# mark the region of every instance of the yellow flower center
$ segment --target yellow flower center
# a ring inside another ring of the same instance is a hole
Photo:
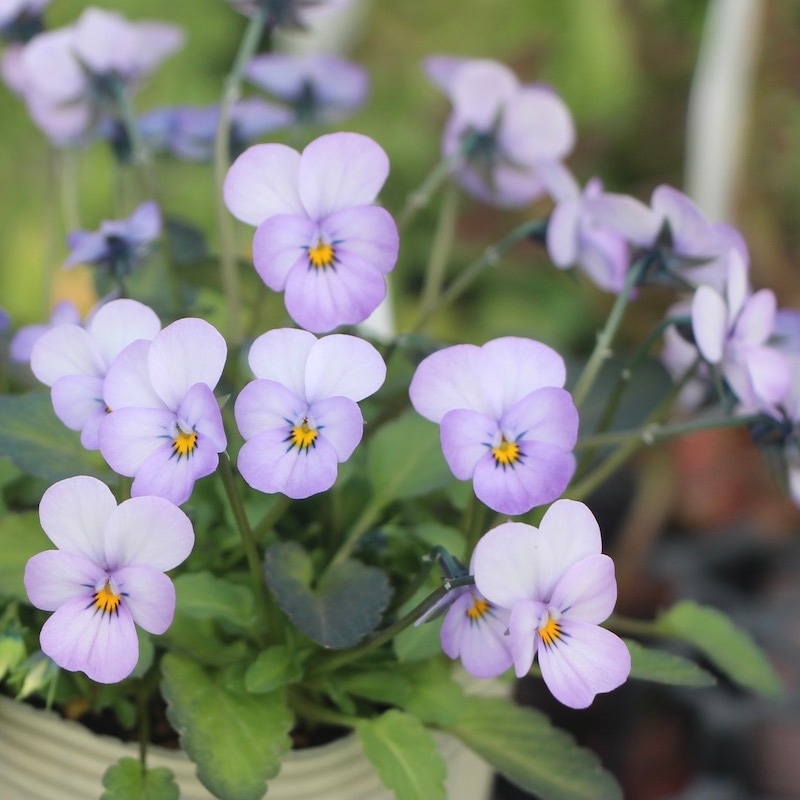
[[[564,635],[558,622],[548,614],[546,622],[538,628],[538,632],[545,647],[549,647],[555,645]]]
[[[114,593],[111,588],[109,580],[105,584],[101,589],[95,593],[93,605],[104,614],[108,614],[117,613],[121,600],[121,596]]]
[[[295,446],[301,449],[307,449],[313,446],[318,434],[317,429],[311,428],[308,423],[308,419],[304,419],[300,425],[295,425],[292,429],[289,439],[291,446]]]
[[[308,253],[310,266],[319,269],[323,269],[332,267],[335,261],[335,257],[334,248],[329,244],[325,243],[319,239],[317,243],[314,247],[309,248]]]
[[[473,604],[467,610],[467,615],[470,620],[477,621],[489,612],[490,607],[488,602],[484,599],[473,595]]]
[[[179,457],[187,457],[194,451],[197,446],[197,433],[194,431],[187,433],[179,428],[172,443],[173,453]]]
[[[507,440],[504,434],[502,435],[500,443],[495,447],[492,448],[492,454],[496,462],[496,464],[504,468],[507,466],[514,466],[517,461],[519,461],[522,455],[518,444]]]

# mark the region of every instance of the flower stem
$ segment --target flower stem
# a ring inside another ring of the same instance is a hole
[[[464,154],[460,148],[456,153],[440,161],[417,189],[409,194],[403,208],[397,218],[398,228],[401,232],[407,228],[420,210],[426,206],[435,192],[464,158]]]
[[[339,712],[315,702],[299,691],[291,688],[287,692],[287,699],[291,708],[306,720],[355,729],[360,719]]]
[[[241,292],[236,257],[236,240],[233,220],[228,213],[223,199],[223,185],[228,170],[230,157],[230,132],[232,108],[238,98],[244,68],[256,51],[265,27],[269,4],[261,3],[249,22],[230,71],[226,79],[220,103],[220,111],[216,134],[214,157],[214,166],[216,193],[216,209],[219,240],[221,277],[227,308],[228,337],[233,345],[238,345],[243,337],[241,313]]]

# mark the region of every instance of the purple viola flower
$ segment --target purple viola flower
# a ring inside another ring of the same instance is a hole
[[[319,338],[306,331],[286,328],[269,331],[254,341],[249,354],[249,363],[257,379],[243,388],[235,403],[235,419],[245,442],[239,453],[238,468],[247,483],[257,490],[268,493],[280,492],[293,499],[299,499],[328,490],[335,483],[339,464],[349,459],[362,437],[364,422],[357,402],[374,393],[383,383],[387,369],[377,350],[365,341],[353,336],[337,334]]]
[[[461,186],[472,195],[490,204],[511,207],[524,205],[543,195],[547,189],[540,171],[545,164],[562,161],[572,150],[575,137],[572,118],[565,104],[551,88],[539,85],[521,85],[514,74],[505,65],[489,60],[472,60],[442,56],[428,58],[425,65],[429,78],[447,94],[453,106],[453,112],[447,123],[442,144],[443,157],[456,160],[459,154],[463,156],[453,173]]]
[[[104,396],[110,410],[99,429],[99,443],[101,454],[116,472],[134,478],[131,490],[132,496],[157,495],[179,505],[190,497],[195,481],[214,472],[218,465],[219,455],[227,445],[220,409],[213,392],[224,368],[227,352],[224,338],[213,326],[201,319],[183,318],[169,325],[149,341],[136,341],[121,352],[108,372],[104,384]]]
[[[617,594],[613,561],[601,552],[601,536],[596,520],[585,504],[570,500],[559,500],[548,509],[538,528],[522,523],[507,522],[488,532],[478,543],[473,558],[476,587],[488,601],[510,611],[508,637],[517,677],[526,675],[537,657],[544,681],[557,700],[572,708],[587,708],[598,693],[610,691],[624,683],[630,673],[631,661],[629,652],[621,639],[599,625],[613,612]]]
[[[122,220],[104,220],[97,231],[74,230],[68,236],[69,254],[64,264],[67,268],[82,264],[91,264],[105,269],[112,275],[122,279],[135,269],[151,250],[161,233],[162,221],[161,214],[158,204],[154,202],[145,202],[138,206],[129,218]]]
[[[251,147],[232,164],[224,184],[224,199],[234,217],[257,227],[253,243],[253,257],[256,270],[269,288],[285,292],[286,308],[295,322],[311,332],[327,332],[340,325],[362,323],[380,303],[386,294],[386,275],[394,267],[398,252],[398,231],[389,212],[372,204],[388,175],[389,161],[383,149],[368,137],[353,133],[336,133],[323,136],[310,143],[301,154],[281,144],[267,144]]]
[[[93,7],[86,9],[74,25],[37,35],[26,45],[21,58],[23,92],[33,119],[54,143],[64,145],[79,141],[103,112],[115,108],[118,92],[134,90],[141,79],[149,75],[184,42],[182,31],[175,25],[152,21],[130,22],[119,14]]]
[[[44,30],[42,15],[50,0],[4,0],[0,5],[0,41],[7,43],[2,55],[2,61],[0,68],[4,82],[16,94],[22,95],[25,83],[21,60],[24,44]]]
[[[247,16],[252,16],[262,7],[266,8],[266,17],[265,26],[269,28],[303,29],[309,26],[318,18],[323,17],[330,12],[349,4],[352,0],[229,0],[232,6]]]
[[[115,683],[129,676],[137,664],[139,653],[136,625],[153,634],[163,634],[172,623],[175,607],[175,589],[166,572],[186,560],[195,541],[191,522],[179,508],[158,497],[132,498],[118,505],[108,487],[92,477],[78,476],[55,483],[43,495],[39,509],[42,528],[58,549],[35,554],[27,563],[23,583],[34,607],[53,612],[40,631],[41,650],[66,671],[81,671],[99,683]]]
[[[422,361],[416,370],[409,389],[412,405],[422,416],[440,424],[441,441],[445,459],[458,480],[472,480],[476,496],[490,508],[504,514],[522,514],[534,507],[551,502],[562,494],[574,473],[575,459],[571,452],[577,439],[578,415],[570,395],[563,388],[566,372],[563,360],[555,351],[540,342],[516,337],[506,337],[491,341],[481,347],[466,344],[449,347],[434,353]]]
[[[126,299],[110,301],[98,309],[85,328],[78,324],[65,323],[53,327],[38,339],[31,352],[31,368],[35,376],[44,384],[51,387],[51,396],[56,416],[70,429],[81,431],[81,444],[88,449],[98,449],[98,429],[109,410],[104,397],[103,381],[112,363],[121,351],[134,341],[151,339],[160,330],[160,322],[154,311],[139,302]]]
[[[36,342],[53,327],[63,324],[81,325],[80,314],[76,306],[71,301],[65,300],[56,304],[47,323],[24,326],[17,331],[12,338],[9,347],[9,356],[12,361],[19,363],[26,363],[30,362],[33,348]]]
[[[767,343],[775,330],[776,300],[773,291],[764,289],[751,294],[748,285],[746,264],[735,251],[730,258],[725,297],[709,285],[701,285],[694,294],[691,310],[692,328],[697,348],[707,363],[718,368],[744,411],[764,411],[775,414],[775,406],[786,396],[790,381],[789,366],[783,354]]]
[[[365,68],[334,55],[322,54],[300,55],[285,53],[271,53],[257,56],[250,61],[245,70],[246,78],[262,90],[291,105],[297,122],[302,124],[327,123],[341,120],[358,109],[365,101],[369,86],[369,78]]]

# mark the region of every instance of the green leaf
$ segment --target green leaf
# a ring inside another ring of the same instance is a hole
[[[191,656],[193,660],[208,666],[223,666],[243,661],[250,655],[247,643],[241,638],[228,642],[222,638],[214,623],[209,620],[197,620],[178,612],[169,628],[159,639],[170,649]]]
[[[348,693],[377,703],[394,705],[403,707],[410,696],[411,690],[410,682],[402,675],[391,669],[375,669],[347,673],[337,676],[338,687]]]
[[[173,772],[167,766],[144,770],[140,761],[130,757],[124,757],[105,771],[102,781],[105,790],[100,800],[179,800],[179,788],[175,782]]]
[[[250,588],[216,576],[209,572],[198,572],[180,575],[174,580],[177,596],[177,608],[181,613],[196,619],[221,619],[239,626],[248,627],[254,620],[254,603],[253,594]]]
[[[632,666],[630,677],[652,681],[663,684],[699,687],[710,686],[716,683],[715,677],[690,660],[674,654],[650,648],[646,648],[634,641],[625,639],[625,643],[631,655]]]
[[[54,414],[49,394],[45,392],[30,392],[23,395],[0,396],[0,428],[3,432],[0,442],[0,456],[6,456],[21,469],[30,474],[51,482],[77,475],[89,475],[101,478],[110,475],[97,454],[81,447],[79,434],[66,428]]]
[[[282,756],[292,745],[288,733],[294,721],[281,691],[259,696],[247,693],[241,680],[239,689],[230,671],[207,671],[190,660],[175,654],[167,654],[162,661],[162,693],[168,704],[167,713],[169,720],[180,736],[182,747],[197,765],[198,778],[210,791],[223,800],[260,800],[266,791],[266,781],[275,776],[279,770]]]
[[[485,759],[512,783],[544,800],[622,800],[622,791],[613,776],[604,770],[595,754],[578,746],[570,735],[553,726],[543,714],[530,708],[522,708],[502,699],[468,698],[464,702],[462,715],[456,724],[445,728]]]
[[[315,590],[311,588],[312,567],[310,557],[298,543],[278,543],[268,549],[264,567],[268,585],[283,610],[301,632],[326,647],[343,648],[352,646],[378,626],[393,592],[385,574],[379,569],[367,566],[356,560],[345,561],[328,570],[321,578]]]
[[[29,604],[23,583],[23,577],[25,566],[29,558],[43,550],[54,549],[54,545],[43,532],[36,511],[18,514],[11,513],[0,518],[0,596],[9,596]]]
[[[396,710],[390,710],[374,720],[364,720],[357,725],[356,730],[368,759],[376,768],[384,785],[395,793],[397,800],[446,800],[445,789],[446,765],[438,751],[434,738],[416,717]]]
[[[411,691],[403,706],[405,710],[415,715],[424,723],[441,727],[445,727],[455,724],[461,716],[465,697],[464,690],[453,678],[450,665],[439,659],[405,665],[402,672],[411,685]]]
[[[657,621],[657,627],[666,634],[674,636],[692,644],[719,668],[724,673],[739,685],[768,697],[780,696],[783,692],[783,685],[766,657],[747,632],[733,623],[728,617],[718,610],[689,601],[682,601],[660,615]]]
[[[412,498],[445,486],[452,482],[453,477],[442,455],[438,427],[411,410],[381,427],[369,442],[367,454],[367,473],[375,495],[385,501]]]
[[[289,649],[283,646],[275,646],[261,652],[256,660],[247,670],[245,677],[245,685],[248,692],[255,693],[266,693],[299,680],[303,674],[303,669]]]

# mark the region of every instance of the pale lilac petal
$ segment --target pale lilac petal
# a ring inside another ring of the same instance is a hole
[[[104,533],[108,521],[116,506],[116,502],[110,489],[99,480],[86,476],[76,476],[55,483],[46,490],[39,505],[40,522],[45,533],[60,550],[81,555],[100,565],[105,565]]]
[[[280,383],[270,380],[258,379],[247,384],[236,399],[234,413],[237,425],[242,436],[247,440],[260,433],[278,428],[285,430],[288,422],[302,417],[308,410],[308,404]]]
[[[625,195],[604,192],[599,198],[589,202],[589,210],[596,224],[612,230],[629,242],[640,247],[646,247],[652,244],[658,234],[662,221],[658,214],[635,198]]]
[[[328,111],[351,111],[362,105],[366,99],[369,91],[369,74],[363,67],[334,55],[319,53],[307,57],[308,73],[315,99],[321,105],[323,114]]]
[[[198,318],[184,318],[176,321],[158,333],[152,341],[148,359],[151,384],[168,408],[175,410],[191,387],[197,383],[204,383],[213,390],[221,376],[227,354],[227,346],[223,337],[210,323]]]
[[[386,280],[376,268],[355,258],[350,259],[331,268],[312,268],[298,265],[290,273],[286,284],[285,297],[286,308],[290,315],[301,327],[316,333],[328,332],[341,325],[362,323],[378,306],[386,294]]]
[[[164,633],[173,622],[176,598],[174,585],[168,576],[151,566],[130,566],[115,571],[114,578],[119,590],[125,596],[124,603],[135,623],[149,633],[160,635]]]
[[[162,226],[162,217],[159,205],[154,201],[149,201],[140,204],[127,220],[127,238],[136,242],[149,242],[157,239],[161,232]],[[140,338],[152,338],[152,336],[144,336]]]
[[[96,563],[83,555],[57,550],[50,550],[38,554],[29,559],[25,567],[24,578],[25,589],[32,604],[42,610],[53,611],[69,600],[78,597],[86,598],[87,592],[91,593],[95,585],[105,574],[105,570]]]
[[[449,96],[457,71],[470,60],[462,57],[438,55],[426,58],[423,63],[425,73],[430,80],[440,89]]]
[[[567,620],[597,624],[607,619],[613,611],[617,597],[617,588],[613,561],[608,556],[600,554],[588,556],[572,564],[560,578],[554,588],[548,604],[551,608],[558,609]]]
[[[490,60],[475,60],[464,64],[455,74],[450,93],[455,114],[462,120],[479,131],[487,131],[491,129],[498,115],[506,104],[518,93],[520,88],[516,76],[504,65]]]
[[[257,378],[271,380],[284,385],[300,399],[306,400],[305,378],[306,374],[306,365],[310,352],[317,342],[317,337],[308,331],[291,328],[282,328],[268,331],[257,338],[251,346],[248,359],[250,367]]]
[[[750,411],[761,410],[764,405],[774,405],[782,401],[790,388],[791,375],[788,362],[783,354],[769,346],[736,346],[724,366],[724,376],[741,403]]]
[[[537,167],[525,166],[497,162],[488,176],[483,169],[476,169],[467,164],[459,169],[455,174],[456,180],[468,193],[489,204],[503,208],[517,208],[531,203],[544,195],[547,188],[541,177]]]
[[[354,259],[367,263],[385,274],[392,270],[397,260],[399,249],[399,236],[396,225],[391,215],[384,209],[377,206],[358,206],[342,210],[330,215],[323,220],[320,227],[329,241],[333,243],[336,260],[346,263]]]
[[[560,623],[563,636],[553,647],[539,647],[538,659],[544,681],[556,699],[572,708],[585,708],[591,704],[596,694],[613,690],[626,681],[631,669],[630,655],[623,641],[617,636],[604,628],[586,623],[562,619]]]
[[[466,409],[455,409],[445,414],[441,421],[440,437],[444,456],[454,476],[460,480],[468,480],[472,478],[478,462],[486,456],[498,431],[497,423],[483,414]]]
[[[500,419],[499,426],[509,439],[532,440],[550,443],[566,450],[572,450],[577,440],[579,420],[577,411],[570,395],[566,390],[552,386],[535,390],[512,406]]]
[[[105,235],[100,232],[93,232],[82,230],[73,230],[67,237],[70,252],[64,263],[65,268],[81,264],[92,264],[104,257],[108,251],[108,246]]]
[[[134,623],[124,603],[120,604],[117,614],[102,613],[93,607],[91,593],[86,597],[75,598],[64,604],[45,622],[40,635],[40,641],[43,652],[64,669],[71,671],[82,671],[93,680],[102,683],[115,683],[129,676],[138,662],[138,640]]]
[[[340,334],[335,334],[319,338],[309,353],[307,362],[305,384],[307,401],[313,403],[324,398],[340,396],[357,402],[374,393],[382,386],[386,375],[386,366],[378,351],[369,343],[355,336]]]
[[[542,161],[536,164],[536,170],[548,194],[557,205],[564,202],[578,200],[581,195],[581,190],[577,181],[569,169],[559,161]]]
[[[165,23],[153,21],[142,21],[134,23],[137,43],[131,62],[130,69],[136,75],[149,75],[169,56],[182,47],[185,41],[185,34],[180,27]]]
[[[300,161],[300,153],[284,145],[276,144],[263,144],[250,147],[233,162],[225,178],[223,192],[225,203],[233,216],[251,225],[258,226],[268,218],[278,214],[287,214],[301,217],[306,215],[297,190]]]
[[[98,404],[94,412],[88,418],[82,427],[80,440],[83,447],[89,450],[99,450],[99,430],[102,423],[107,415],[105,404]]]
[[[564,492],[575,470],[575,456],[557,446],[544,442],[522,440],[518,442],[520,450],[520,460],[513,465],[505,467],[497,463],[491,454],[485,455],[477,465],[473,477],[473,486],[476,496],[487,506],[500,513],[514,515],[526,513],[534,507],[552,502]]]
[[[702,251],[695,248],[710,244],[709,225],[702,213],[693,201],[681,192],[667,185],[660,185],[654,191],[651,198],[651,207],[661,219],[665,219],[669,222],[676,250],[686,254],[692,253],[700,255]],[[706,255],[715,255],[710,250]]]
[[[75,25],[74,32],[73,47],[78,60],[91,72],[100,75],[116,71],[121,72],[121,68],[129,63],[135,51],[136,45],[135,28],[122,15],[99,8],[90,7],[83,12]]]
[[[750,345],[761,345],[773,334],[777,307],[775,293],[768,289],[762,289],[751,296],[744,304],[735,325],[733,336],[738,342]]]
[[[527,675],[531,668],[537,649],[541,652],[537,630],[543,618],[546,614],[546,608],[543,603],[531,600],[524,600],[515,604],[511,612],[509,623],[509,634],[510,644],[516,676],[522,678]]]
[[[108,567],[113,570],[136,565],[144,565],[162,572],[172,569],[184,561],[189,555],[194,544],[194,534],[192,524],[185,513],[167,500],[156,496],[134,497],[121,503],[111,514],[106,529],[105,549]]]
[[[309,419],[319,432],[319,436],[325,439],[333,449],[339,462],[348,460],[361,440],[363,433],[364,421],[358,405],[347,397],[331,397],[313,403],[309,410]]]
[[[21,58],[25,77],[27,92],[32,92],[53,104],[70,102],[80,97],[87,89],[87,76],[73,55],[74,27],[67,27],[43,33],[31,39],[22,52]]]
[[[361,134],[340,132],[321,136],[309,144],[302,153],[299,170],[299,193],[304,207],[311,218],[317,220],[348,207],[370,204],[378,194],[388,175],[390,163],[385,152],[375,141]]]
[[[9,344],[9,357],[11,361],[18,363],[25,363],[30,362],[33,348],[35,344],[51,327],[49,324],[35,324],[20,328],[14,335]]]
[[[295,120],[295,115],[291,109],[272,103],[256,97],[248,97],[237,102],[232,109],[232,127],[234,135],[241,141],[247,142],[257,138],[263,137],[267,134],[280,129],[290,127]]]
[[[148,360],[151,342],[145,339],[140,339],[130,344],[119,354],[111,365],[104,380],[102,395],[109,409],[113,411],[129,407],[152,408],[166,410],[166,406],[151,384]]]
[[[108,415],[101,424],[99,432],[99,442],[101,454],[115,472],[131,477],[135,476],[147,459],[166,442],[171,446],[176,424],[175,413],[166,410],[134,407],[119,409]]]
[[[33,121],[47,136],[55,145],[63,147],[74,147],[81,143],[81,139],[88,130],[93,120],[93,112],[92,105],[87,101],[80,100],[70,101],[69,105],[61,105],[45,100],[37,95],[28,93],[25,98],[29,113]]]
[[[578,257],[578,230],[581,207],[580,201],[575,199],[560,201],[551,214],[547,228],[546,241],[548,253],[555,266],[562,268],[567,268],[576,264]]]
[[[177,409],[176,413],[178,420],[198,433],[206,437],[214,446],[217,452],[223,451],[227,445],[227,441],[219,405],[211,389],[205,383],[198,383],[191,387]]]
[[[105,413],[105,404],[103,398],[103,379],[97,376],[75,375],[69,375],[58,379],[53,385],[51,391],[51,396],[56,416],[70,429],[78,431],[82,430],[88,420],[99,412]]]
[[[543,160],[562,160],[572,151],[575,141],[575,129],[569,109],[560,97],[548,89],[532,87],[522,89],[506,104],[499,131],[499,144],[514,163],[533,165]]]
[[[258,226],[253,239],[253,260],[255,268],[266,285],[274,291],[283,291],[289,274],[293,267],[309,268],[308,249],[316,245],[315,239],[317,227],[314,222],[305,217],[283,214],[278,214],[267,219]]]
[[[800,465],[791,463],[788,463],[788,483],[789,493],[793,503],[800,508]]]
[[[318,436],[313,447],[305,449],[287,446],[288,429],[263,432],[246,442],[239,452],[237,466],[243,478],[253,488],[266,493],[281,493],[293,499],[302,499],[327,490],[334,484],[337,476],[338,460],[334,449],[322,436]]]
[[[580,246],[578,265],[582,272],[597,286],[604,291],[616,293],[622,290],[630,263],[630,256],[627,244],[620,236],[610,231],[599,229],[589,229],[582,232],[580,239]]]
[[[727,319],[728,310],[724,299],[711,287],[703,285],[698,288],[693,296],[691,315],[694,338],[700,352],[709,363],[716,364],[720,362],[723,354],[728,330]]]
[[[31,353],[31,368],[37,379],[51,387],[59,378],[69,375],[87,375],[104,376],[106,367],[102,355],[91,335],[78,325],[60,325],[51,329],[36,342]]]

